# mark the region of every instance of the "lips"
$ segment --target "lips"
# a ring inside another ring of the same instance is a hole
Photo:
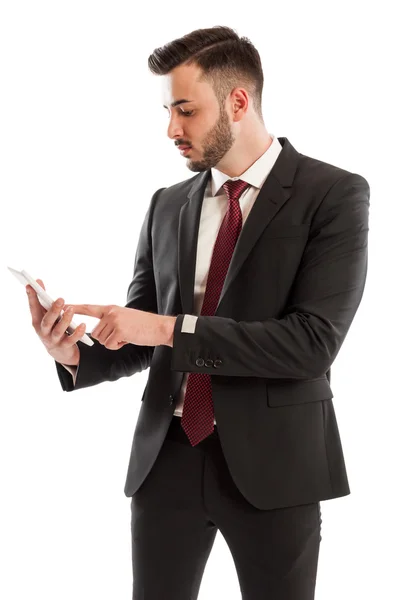
[[[178,148],[180,150],[185,150],[189,148],[191,148],[191,146],[183,145],[179,145]]]

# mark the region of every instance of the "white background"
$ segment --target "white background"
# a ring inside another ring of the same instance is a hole
[[[33,330],[26,293],[6,267],[28,270],[36,278],[41,278],[53,299],[61,295],[67,303],[125,304],[142,220],[154,191],[192,176],[166,132],[168,119],[161,97],[161,79],[148,72],[147,58],[154,49],[201,26],[228,25],[253,41],[262,58],[265,79],[262,109],[268,132],[288,138],[297,151],[365,176],[371,187],[368,277],[364,297],[348,335],[332,368],[332,387],[352,495],[322,504],[322,534],[316,600],[398,597],[395,573],[397,524],[396,459],[398,447],[396,431],[396,308],[395,304],[397,219],[396,169],[397,97],[393,89],[396,76],[396,31],[392,15],[393,3],[342,2],[240,3],[226,2],[148,2],[138,7],[128,1],[70,0],[2,1],[0,17],[1,103],[0,157],[2,329],[0,443],[0,597],[9,600],[36,598],[43,600],[131,599],[130,501],[123,492],[133,433],[148,372],[70,393],[63,392],[53,362]],[[206,567],[199,596],[200,600],[241,598],[237,576],[228,546],[219,532]],[[76,316],[91,331],[97,319]]]

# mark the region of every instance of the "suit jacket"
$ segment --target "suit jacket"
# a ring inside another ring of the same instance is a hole
[[[134,434],[125,487],[125,496],[132,497],[148,476],[164,441],[173,414],[184,371],[211,374],[214,409],[220,441],[232,478],[245,498],[258,509],[270,509],[320,501],[347,495],[350,491],[330,387],[330,369],[347,334],[362,297],[366,279],[369,201],[369,183],[361,176],[299,153],[286,138],[281,137],[282,151],[264,183],[241,231],[214,316],[199,316],[193,333],[180,332],[184,315],[192,314],[196,248],[201,207],[210,169],[173,186],[160,189],[153,195],[142,226],[135,258],[134,276],[128,288],[126,307],[167,315],[177,315],[172,348],[164,345],[152,347],[127,344],[115,352],[95,341],[91,348],[79,341],[80,361],[75,388],[70,374],[57,362],[56,368],[63,390],[71,391],[128,376],[150,367]]]

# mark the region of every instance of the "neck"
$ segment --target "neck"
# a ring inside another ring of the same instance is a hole
[[[230,177],[238,177],[241,175],[265,153],[272,143],[272,139],[264,127],[263,130],[251,131],[244,135],[242,134],[235,142],[233,147],[231,148],[217,165],[218,169]]]

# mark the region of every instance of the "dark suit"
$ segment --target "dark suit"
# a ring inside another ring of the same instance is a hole
[[[261,510],[297,506],[343,496],[350,493],[330,387],[330,369],[346,336],[362,297],[366,278],[369,199],[369,185],[363,177],[299,153],[286,138],[278,138],[283,148],[256,199],[238,240],[215,316],[199,316],[194,333],[180,333],[184,314],[192,314],[196,247],[202,199],[210,171],[198,174],[183,182],[157,191],[153,196],[142,227],[136,255],[134,277],[128,289],[126,306],[155,313],[177,316],[173,346],[141,347],[129,344],[117,351],[109,350],[97,342],[91,348],[78,341],[81,357],[75,389],[69,372],[55,363],[63,390],[70,391],[129,376],[151,366],[133,441],[125,489],[127,497],[136,494],[152,468],[169,429],[184,371],[212,374],[212,394],[219,438],[228,468],[236,486],[251,505]]]

